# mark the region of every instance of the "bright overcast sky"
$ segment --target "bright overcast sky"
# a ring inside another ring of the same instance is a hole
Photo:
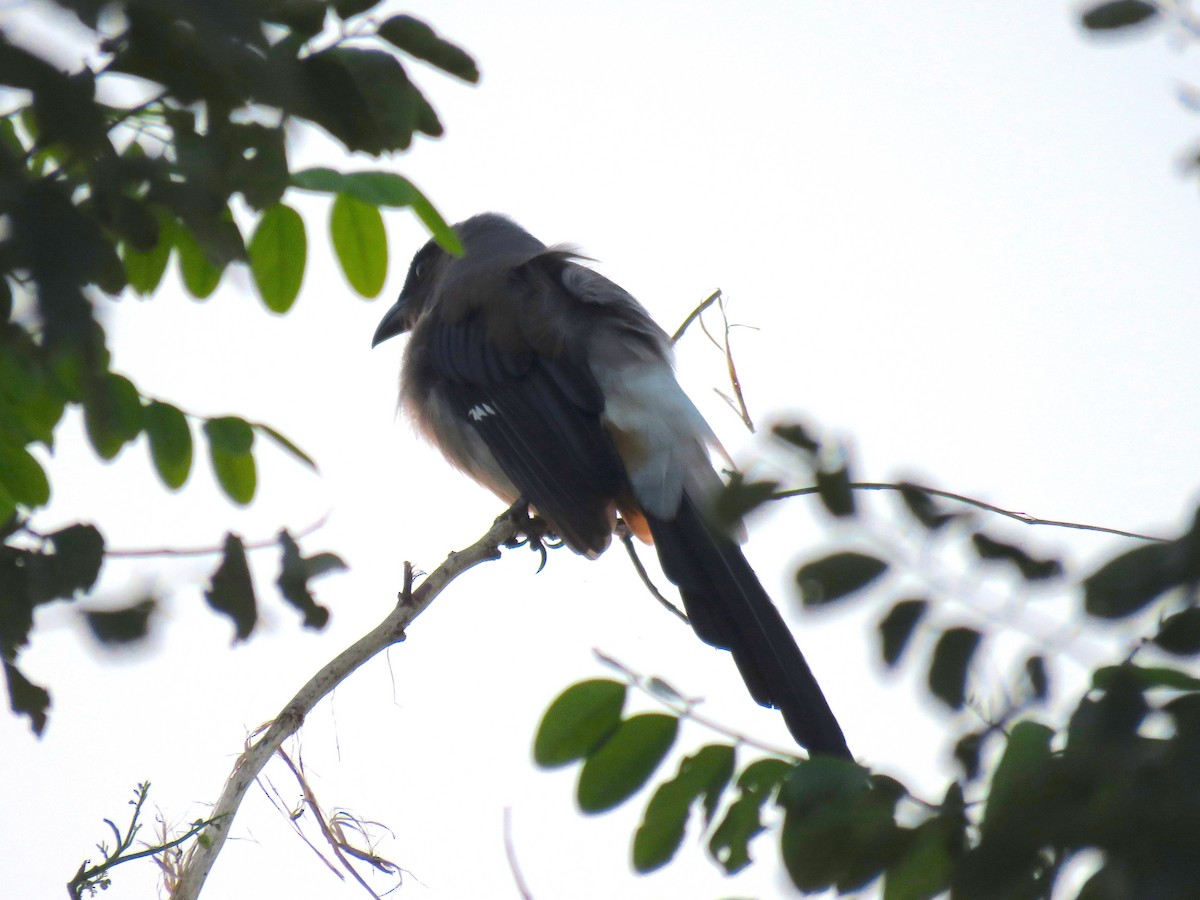
[[[738,362],[752,412],[764,423],[791,411],[850,443],[863,479],[905,476],[1040,516],[1169,533],[1188,519],[1200,486],[1198,190],[1178,169],[1200,128],[1173,93],[1189,70],[1160,33],[1118,43],[1085,39],[1067,2],[1039,0],[999,4],[752,2],[442,2],[406,7],[476,55],[484,78],[475,89],[420,71],[448,133],[390,161],[336,159],[319,138],[294,148],[300,164],[390,168],[412,178],[452,221],[488,209],[507,212],[545,241],[575,243],[671,328],[718,286],[732,302]],[[158,488],[142,441],[106,467],[84,449],[77,420],[67,422],[53,466],[56,497],[41,526],[96,519],[115,548],[218,545],[227,527],[253,541],[330,516],[303,547],[341,552],[352,572],[317,583],[334,621],[322,634],[303,633],[271,589],[276,556],[255,555],[265,622],[248,645],[229,648],[230,626],[203,608],[202,591],[215,560],[109,564],[92,603],[117,603],[139,589],[168,592],[151,645],[124,657],[93,648],[69,607],[42,610],[23,668],[55,696],[46,737],[36,742],[21,719],[0,718],[9,776],[2,791],[6,897],[55,897],[142,779],[173,824],[205,815],[250,729],[271,718],[311,673],[386,614],[406,559],[427,570],[484,532],[499,505],[444,464],[393,417],[400,340],[370,352],[370,336],[424,235],[407,211],[388,217],[396,260],[379,302],[358,300],[318,245],[296,309],[282,320],[264,311],[240,274],[203,305],[184,298],[173,275],[154,302],[105,303],[116,364],[144,390],[202,414],[236,413],[273,424],[319,460],[320,479],[264,446],[258,500],[243,512],[220,500],[202,454],[190,485],[177,497]],[[378,850],[410,871],[399,897],[516,897],[503,848],[502,810],[512,807],[513,841],[526,879],[537,898],[777,896],[783,889],[773,864],[727,882],[689,837],[675,865],[646,879],[630,873],[629,841],[645,798],[621,813],[585,820],[573,810],[573,772],[535,772],[528,749],[540,712],[564,685],[602,673],[593,646],[707,700],[707,714],[768,740],[787,742],[778,717],[751,704],[727,657],[701,644],[648,599],[618,550],[594,565],[561,551],[537,577],[532,554],[515,553],[458,581],[410,631],[410,640],[358,672],[311,716],[299,743],[322,800],[392,827]],[[787,577],[796,562],[831,545],[804,500],[754,521],[747,553],[787,612],[860,761],[937,795],[950,773],[944,715],[930,713],[912,679],[882,674],[872,628],[883,605],[849,616],[800,616]],[[354,897],[302,844],[260,793],[249,794],[205,896]],[[692,336],[680,374],[736,457],[750,461],[757,447],[710,389],[723,383],[723,360]],[[1067,557],[1082,572],[1120,542],[998,523],[994,530]],[[150,864],[116,869],[112,898],[150,897],[154,875]],[[323,246],[324,202],[300,203]],[[289,805],[298,795],[284,768],[268,773]],[[710,736],[689,724],[682,739],[693,748]],[[1057,675],[1079,676],[1069,660],[1055,660]]]

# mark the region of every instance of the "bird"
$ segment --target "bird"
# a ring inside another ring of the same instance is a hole
[[[698,638],[730,653],[752,697],[761,705],[779,709],[793,738],[811,753],[852,759],[841,728],[787,625],[748,562],[736,536],[714,523],[711,503],[723,484],[711,461],[712,450],[727,457],[710,427],[675,379],[670,339],[632,295],[584,263],[593,262],[567,245],[548,246],[506,216],[489,211],[454,225],[464,252],[454,256],[432,238],[413,256],[400,296],[379,322],[371,347],[407,333],[400,378],[400,407],[449,463],[510,504],[523,500],[562,542],[582,556],[595,559],[610,545],[618,515],[635,535],[655,547],[664,575],[679,589],[687,617]]]

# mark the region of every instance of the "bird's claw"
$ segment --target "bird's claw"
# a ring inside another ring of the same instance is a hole
[[[504,542],[503,546],[510,549],[525,546],[540,554],[541,561],[536,572],[540,573],[545,567],[548,560],[548,550],[559,549],[566,543],[551,531],[548,523],[538,517],[529,515],[528,504],[522,501],[515,504],[509,511],[516,521],[521,537],[516,536]]]

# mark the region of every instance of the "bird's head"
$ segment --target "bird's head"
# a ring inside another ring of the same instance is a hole
[[[415,254],[410,264],[406,280],[398,300],[384,315],[373,336],[372,348],[390,338],[410,331],[423,313],[435,306],[444,293],[467,289],[486,272],[500,271],[506,266],[516,266],[545,250],[546,246],[510,219],[497,213],[482,213],[453,226],[464,247],[463,256],[454,256],[431,239]]]

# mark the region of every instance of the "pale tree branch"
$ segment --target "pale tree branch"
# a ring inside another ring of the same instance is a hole
[[[380,624],[341,653],[314,675],[281,711],[266,730],[240,755],[212,812],[212,823],[195,844],[183,864],[181,876],[170,900],[197,900],[209,873],[229,834],[236,814],[244,795],[287,738],[296,733],[316,704],[363,664],[390,646],[404,640],[406,627],[459,575],[478,564],[499,558],[501,546],[514,540],[528,522],[523,506],[518,505],[497,518],[488,532],[468,548],[452,553],[416,587],[401,594],[399,603]]]

